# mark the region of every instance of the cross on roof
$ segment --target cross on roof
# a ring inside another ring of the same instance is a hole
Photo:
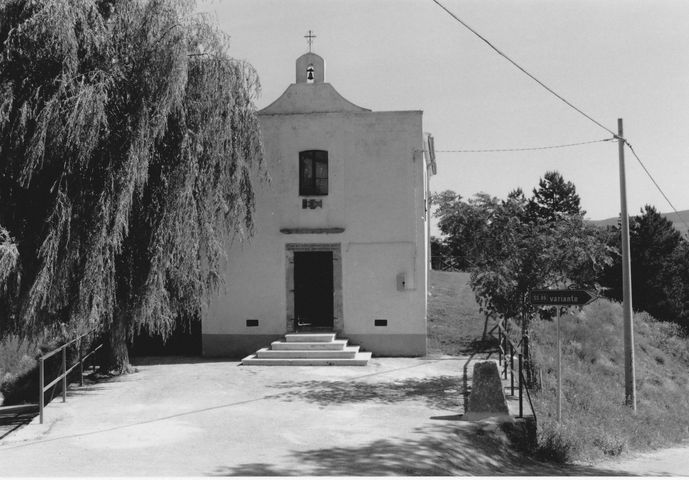
[[[303,37],[308,39],[307,40],[309,47],[309,51],[311,54],[312,42],[313,44],[313,39],[316,38],[316,35],[313,35],[311,30],[309,30],[308,35],[307,35]]]

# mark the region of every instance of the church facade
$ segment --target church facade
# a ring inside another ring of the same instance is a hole
[[[325,60],[311,51],[296,60],[296,81],[274,102],[259,112],[267,168],[271,182],[256,182],[255,235],[245,243],[237,242],[229,247],[226,287],[211,303],[202,321],[202,347],[204,356],[243,356],[291,332],[332,332],[378,356],[417,356],[426,354],[426,317],[429,259],[429,178],[436,170],[431,136],[423,134],[422,111],[397,111],[373,112],[347,101],[325,79]]]

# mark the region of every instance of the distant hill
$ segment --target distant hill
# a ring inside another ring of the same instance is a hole
[[[669,213],[660,213],[662,215],[673,223],[676,229],[680,231],[685,236],[689,235],[689,232],[686,225],[682,222],[674,212]],[[617,225],[618,221],[618,217],[611,218],[600,220],[589,220],[592,224],[600,226],[608,226]],[[689,224],[689,210],[686,210],[678,212],[687,224]],[[632,215],[639,215],[638,212]]]

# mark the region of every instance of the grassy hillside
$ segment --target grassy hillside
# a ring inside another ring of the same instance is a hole
[[[674,212],[669,213],[661,213],[662,216],[671,221],[676,229],[685,236],[689,233],[687,226],[678,217]],[[600,220],[590,220],[591,223],[600,226],[613,226],[618,224],[618,217],[611,218]],[[689,224],[689,210],[678,211],[683,220]],[[631,215],[638,215],[639,213],[630,212]]]
[[[634,320],[638,412],[635,416],[624,404],[624,370],[622,313],[620,305],[606,300],[599,300],[573,315],[563,315],[561,321],[563,353],[563,422],[559,427],[556,423],[556,327],[553,321],[535,320],[532,326],[531,343],[537,378],[542,378],[542,389],[534,394],[535,407],[538,417],[539,452],[548,459],[560,461],[591,460],[607,456],[615,456],[627,451],[641,451],[670,445],[689,438],[689,339],[682,336],[674,324],[656,321],[646,313],[636,313]],[[429,298],[429,353],[456,355],[475,353],[478,340],[482,334],[484,317],[480,314],[466,273],[435,272],[431,272],[431,290]]]
[[[481,339],[483,330],[484,318],[479,312],[479,308],[469,284],[469,274],[462,272],[454,272],[432,271],[430,277],[430,289],[428,303],[428,346],[429,354],[462,355],[472,353],[477,345],[476,341]]]
[[[532,338],[534,361],[542,376],[544,388],[535,394],[535,406],[539,416],[539,442],[543,453],[558,460],[590,460],[605,456],[615,456],[628,450],[641,451],[669,445],[687,439],[689,433],[689,340],[682,336],[674,324],[656,321],[646,313],[637,313],[634,318],[637,412],[635,416],[624,404],[624,355],[622,313],[620,304],[599,300],[573,315],[562,316],[561,330],[563,361],[563,423],[559,426],[555,423],[556,381],[556,325],[550,321],[538,321],[533,325]]]

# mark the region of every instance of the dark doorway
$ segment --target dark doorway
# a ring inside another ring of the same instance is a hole
[[[296,330],[333,330],[333,251],[325,252],[294,252],[294,286],[295,326]]]

